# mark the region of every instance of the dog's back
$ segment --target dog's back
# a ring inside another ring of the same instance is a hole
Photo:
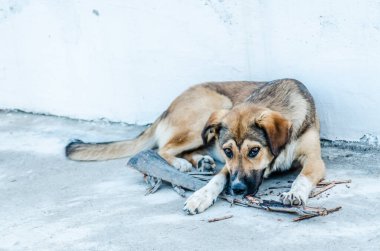
[[[296,80],[290,79],[282,79],[269,82],[253,92],[247,99],[247,101],[264,106],[280,113],[292,122],[292,138],[297,138],[309,128],[315,125],[319,130],[319,124],[317,120],[315,104],[313,99],[310,93],[302,83]]]

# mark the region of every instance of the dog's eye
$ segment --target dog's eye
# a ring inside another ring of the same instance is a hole
[[[248,156],[249,158],[253,158],[256,157],[260,150],[260,149],[259,147],[255,147],[253,148],[249,151]]]
[[[231,149],[230,148],[227,148],[223,149],[223,150],[226,156],[230,159],[233,157],[233,153]]]

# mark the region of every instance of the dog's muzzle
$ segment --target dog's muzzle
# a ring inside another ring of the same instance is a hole
[[[246,195],[255,195],[259,189],[263,179],[264,170],[255,170],[251,172],[249,176],[247,176],[239,178],[236,176],[231,180],[230,181],[230,193],[233,195],[245,196]]]

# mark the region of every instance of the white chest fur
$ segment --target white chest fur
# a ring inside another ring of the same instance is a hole
[[[296,142],[290,142],[285,148],[276,159],[271,168],[271,171],[283,171],[288,170],[291,166],[293,162],[296,158],[296,146],[297,146]]]

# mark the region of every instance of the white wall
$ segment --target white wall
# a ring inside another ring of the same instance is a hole
[[[149,123],[164,110],[173,98],[193,83],[215,80],[269,80],[286,77],[297,78],[307,85],[315,97],[322,122],[322,136],[331,139],[359,140],[366,132],[380,137],[380,121],[377,110],[380,105],[378,75],[380,71],[380,1],[329,0],[309,1],[259,0],[241,1],[205,0],[201,1],[169,0],[150,1],[146,0],[75,0],[0,0],[0,108],[15,108],[31,111],[49,113],[87,119],[104,118],[132,123]]]

